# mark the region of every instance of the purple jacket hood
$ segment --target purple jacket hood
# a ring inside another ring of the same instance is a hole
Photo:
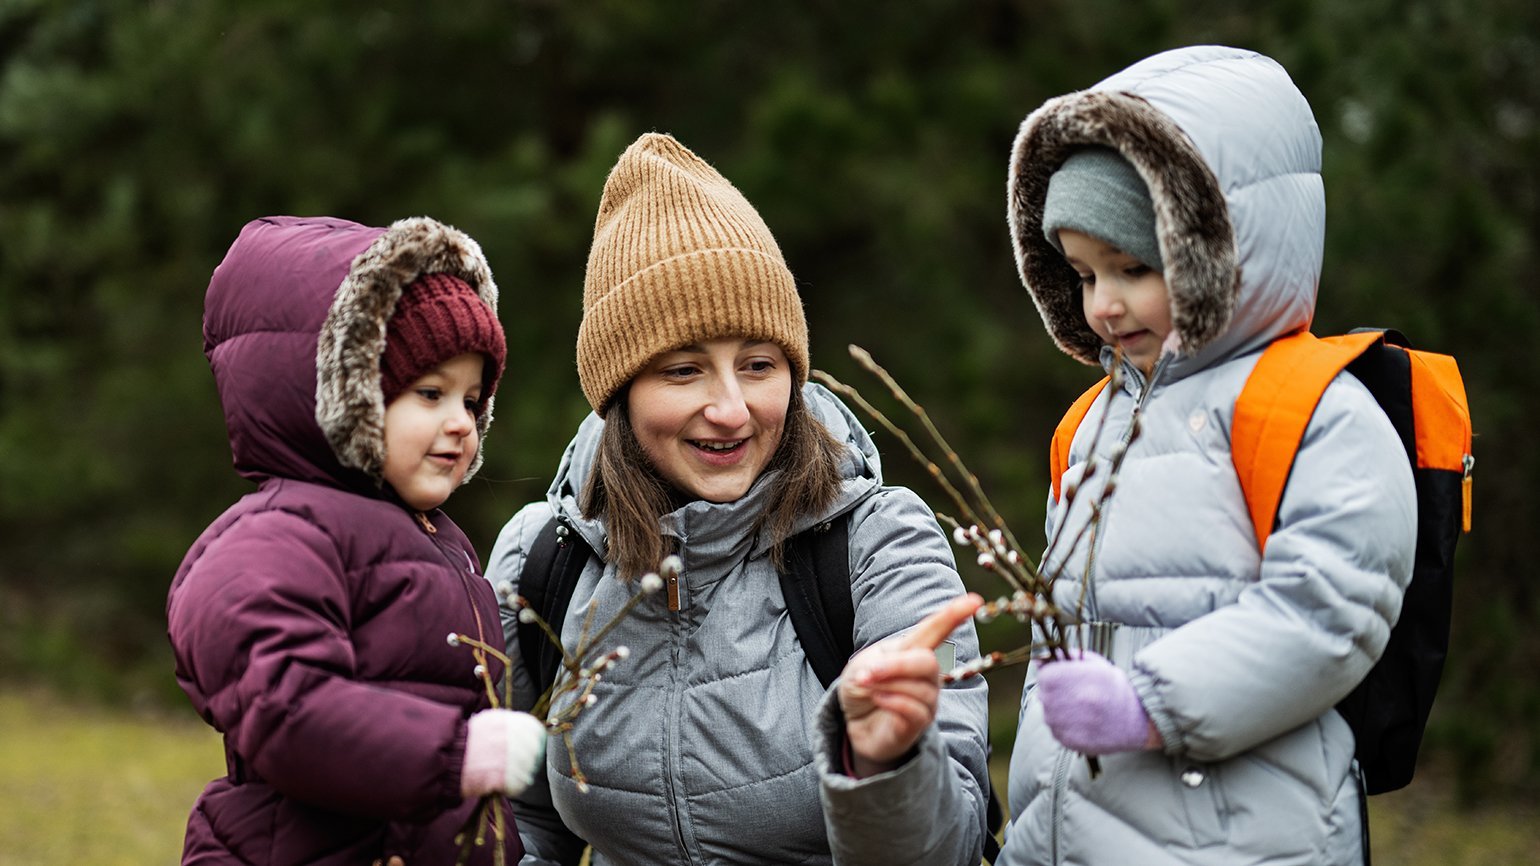
[[[213,274],[205,297],[204,348],[218,388],[237,472],[254,481],[277,476],[367,493],[380,489],[384,447],[380,362],[388,322],[404,287],[422,273],[447,272],[466,280],[495,311],[499,294],[479,244],[461,231],[424,217],[400,220],[383,229],[334,218],[274,216],[248,222]],[[490,399],[477,423],[484,442],[493,407]],[[472,477],[482,461],[479,451],[465,479]]]

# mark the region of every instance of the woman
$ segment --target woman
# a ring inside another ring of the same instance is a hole
[[[946,603],[962,591],[945,538],[925,505],[908,490],[883,486],[877,452],[850,412],[826,390],[808,383],[807,327],[793,279],[761,217],[726,179],[671,137],[649,133],[624,152],[605,184],[587,269],[577,359],[581,386],[593,409],[567,449],[546,499],[522,509],[500,533],[488,575],[502,596],[509,647],[517,651],[519,623],[511,602],[536,535],[557,514],[599,554],[587,562],[560,630],[565,646],[575,646],[590,604],[600,624],[638,591],[639,578],[673,552],[684,562],[679,581],[663,596],[642,602],[604,641],[632,651],[596,688],[597,704],[570,734],[589,790],[574,780],[566,749],[557,745],[518,808],[528,863],[576,863],[585,844],[593,846],[593,863],[819,863],[840,862],[977,864],[984,834],[986,689],[981,681],[939,690],[935,646],[967,618],[975,602]],[[854,645],[864,658],[887,656],[931,671],[924,687],[910,692],[830,696],[807,664],[776,574],[786,538],[835,520],[847,521]],[[977,638],[970,624],[951,635],[958,661],[977,657]],[[521,707],[536,699],[526,666],[516,658],[512,681]],[[814,766],[814,726],[831,754],[842,757]],[[919,706],[937,714],[932,728],[907,722]],[[921,615],[946,607],[917,629]]]

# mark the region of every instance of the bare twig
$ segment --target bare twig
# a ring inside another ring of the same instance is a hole
[[[656,594],[664,584],[659,574],[647,574],[638,583],[638,591],[595,633],[590,635],[596,608],[591,602],[585,614],[578,645],[568,653],[555,630],[521,597],[510,598],[522,625],[538,627],[563,656],[554,682],[537,700],[530,713],[543,721],[549,735],[562,737],[568,751],[573,777],[580,791],[588,791],[586,776],[581,771],[570,733],[578,717],[597,702],[594,689],[606,671],[629,656],[629,650],[623,646],[598,654],[597,645],[622,621],[630,615],[643,597]],[[512,814],[511,805],[501,793],[483,796],[454,840],[460,847],[457,866],[467,863],[473,848],[484,845],[489,827],[496,842],[493,854],[494,866],[506,866],[505,840],[510,826],[503,813]],[[485,642],[464,634],[452,633],[446,638],[450,646],[468,646],[476,662],[475,674],[483,683],[492,708],[505,708],[511,705],[511,677],[506,673],[513,663],[509,655]],[[504,664],[503,690],[500,697],[491,678],[487,661],[489,656]],[[681,566],[679,558],[670,556],[663,563],[662,572],[677,574]],[[559,698],[572,693],[574,699],[552,712]]]
[[[915,440],[854,388],[821,371],[813,370],[812,377],[851,401],[898,439],[951,499],[968,525],[938,511],[936,517],[951,528],[953,540],[959,547],[974,550],[976,565],[1000,576],[1014,591],[1013,595],[984,605],[976,615],[982,622],[1000,615],[1012,615],[1043,639],[1007,652],[992,652],[975,661],[953,669],[944,676],[946,683],[969,678],[1007,665],[1027,662],[1034,658],[1067,658],[1069,637],[1084,620],[1083,611],[1091,574],[1083,575],[1080,595],[1073,612],[1058,608],[1054,601],[1054,588],[1063,568],[1062,561],[1046,576],[1043,572],[1067,534],[1063,521],[1055,529],[1040,560],[1035,564],[1022,552],[1022,548],[978,480],[934,424],[928,412],[903,389],[863,348],[850,346],[850,353],[857,363],[880,380],[896,400],[918,419],[930,446],[944,455],[942,461],[933,460]],[[1069,551],[1075,550],[1089,533],[1092,546],[1107,509],[1128,447],[1138,433],[1138,412],[1136,408],[1129,438],[1120,444],[1113,457],[1109,476],[1096,502],[1090,505],[1090,518],[1069,537]],[[1064,513],[1068,514],[1080,487],[1098,471],[1096,457],[1107,417],[1104,412],[1094,429],[1088,458],[1077,483],[1066,485],[1062,494]],[[1114,358],[1111,388],[1120,387],[1121,354]],[[1093,779],[1100,773],[1100,764],[1096,756],[1086,756]],[[954,483],[942,465],[961,480]]]

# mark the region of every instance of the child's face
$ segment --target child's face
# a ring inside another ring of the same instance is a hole
[[[1165,341],[1172,329],[1168,290],[1162,274],[1121,250],[1095,237],[1070,229],[1060,229],[1058,236],[1067,260],[1080,276],[1083,289],[1083,311],[1087,322],[1098,336],[1109,345],[1121,347],[1125,356],[1148,376],[1152,371]]]
[[[383,477],[407,505],[421,512],[439,507],[462,482],[480,445],[475,416],[481,399],[484,358],[478,353],[465,353],[450,359],[413,382],[386,407],[384,421],[385,459]]]

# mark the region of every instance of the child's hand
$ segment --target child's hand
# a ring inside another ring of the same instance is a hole
[[[469,720],[461,782],[462,795],[468,799],[494,793],[516,796],[527,788],[544,758],[547,735],[545,725],[529,713],[491,708],[474,714]]]
[[[837,695],[846,719],[846,732],[856,777],[864,777],[896,767],[935,718],[940,692],[940,669],[934,650],[979,607],[983,599],[974,593],[955,599],[917,624],[910,632],[866,648],[851,658],[841,675]]]
[[[1126,674],[1102,656],[1086,650],[1079,657],[1043,663],[1038,673],[1037,694],[1043,708],[1044,718],[1056,740],[1068,748],[1088,756],[1158,748],[1161,741]]]

